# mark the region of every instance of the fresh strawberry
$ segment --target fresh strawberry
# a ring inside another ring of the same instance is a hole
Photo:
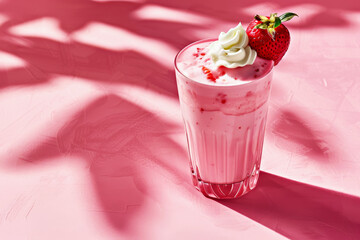
[[[246,32],[249,38],[249,45],[256,51],[258,56],[266,59],[273,60],[276,66],[282,58],[286,52],[289,46],[290,40],[290,35],[288,29],[281,23],[288,21],[294,17],[299,15],[289,12],[284,14],[277,18],[277,13],[272,14],[268,17],[256,15],[254,20],[248,25]]]

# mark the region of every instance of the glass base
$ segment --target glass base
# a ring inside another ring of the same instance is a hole
[[[232,199],[237,198],[242,196],[250,191],[255,188],[258,180],[260,171],[259,172],[259,167],[255,166],[253,171],[251,175],[242,181],[233,183],[225,184],[219,184],[209,183],[201,180],[192,169],[192,177],[193,183],[197,190],[207,197],[217,199]]]

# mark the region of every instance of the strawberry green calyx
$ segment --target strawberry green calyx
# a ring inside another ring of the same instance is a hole
[[[297,14],[290,12],[288,12],[283,14],[279,17],[278,18],[277,13],[272,13],[269,17],[258,15],[254,16],[255,20],[262,22],[258,24],[253,28],[260,29],[266,29],[273,41],[275,41],[275,36],[276,30],[274,30],[284,22],[291,20],[294,16],[298,16]]]

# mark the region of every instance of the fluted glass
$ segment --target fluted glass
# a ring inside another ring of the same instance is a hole
[[[176,76],[180,102],[187,140],[192,176],[195,187],[208,197],[222,199],[239,197],[253,189],[256,185],[258,179],[264,139],[269,96],[272,78],[272,71],[263,77],[250,82],[233,85],[212,85],[200,83],[187,77],[179,71],[176,65],[177,57],[175,61]],[[201,41],[193,44],[201,43]]]

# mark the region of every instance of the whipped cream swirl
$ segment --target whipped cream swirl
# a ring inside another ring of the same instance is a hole
[[[253,64],[255,60],[257,55],[256,51],[252,49],[248,44],[249,40],[244,28],[242,26],[240,22],[236,27],[230,29],[227,33],[221,32],[217,41],[213,42],[210,46],[209,53],[213,62],[214,62],[216,66],[224,66],[228,68],[232,68],[241,67]]]

